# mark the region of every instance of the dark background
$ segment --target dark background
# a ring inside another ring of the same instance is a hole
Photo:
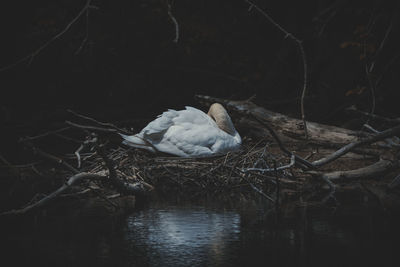
[[[175,27],[168,15],[167,1],[154,0],[140,1],[116,1],[94,0],[87,18],[85,13],[62,35],[33,57],[11,65],[32,53],[64,29],[78,14],[87,1],[80,0],[42,1],[10,1],[1,8],[0,93],[0,123],[4,126],[2,142],[3,148],[24,135],[35,134],[59,127],[69,115],[65,110],[69,108],[104,121],[110,121],[137,131],[156,115],[168,108],[180,109],[187,105],[199,106],[194,99],[194,94],[204,94],[232,99],[246,99],[255,95],[254,102],[264,107],[296,117],[300,116],[300,97],[303,84],[303,64],[298,46],[255,10],[248,11],[249,3],[238,0],[171,1],[171,10],[179,25],[180,33],[178,42],[174,43]],[[257,1],[255,2],[283,27],[303,42],[308,64],[308,89],[305,103],[307,119],[332,124],[341,124],[351,119],[344,109],[353,105],[359,109],[370,113],[372,106],[371,88],[375,91],[376,114],[392,117],[399,117],[398,100],[400,60],[399,23],[399,1],[282,1]],[[370,65],[374,66],[369,76],[365,71]]]

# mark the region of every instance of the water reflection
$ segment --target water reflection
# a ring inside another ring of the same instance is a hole
[[[384,213],[358,207],[352,210],[344,205],[338,208],[334,213],[308,210],[302,207],[296,209],[289,215],[284,215],[279,219],[273,214],[267,213],[264,206],[237,207],[230,209],[205,205],[197,206],[180,204],[173,206],[163,203],[152,203],[150,207],[133,213],[121,222],[111,224],[99,221],[91,221],[86,224],[71,225],[58,221],[52,224],[29,230],[19,229],[13,232],[7,231],[1,235],[3,243],[3,261],[10,260],[13,266],[117,266],[342,266],[400,266],[398,254],[398,242],[400,238],[400,220]]]
[[[123,230],[125,243],[124,252],[127,258],[123,261],[136,266],[298,266],[398,266],[394,262],[400,263],[394,255],[397,241],[400,235],[395,223],[387,220],[379,214],[369,212],[350,215],[311,213],[301,209],[299,213],[289,219],[278,220],[266,217],[265,209],[248,209],[224,210],[194,206],[157,206],[142,211],[129,217]]]
[[[226,253],[227,247],[230,243],[239,241],[240,232],[240,215],[231,211],[219,211],[207,210],[201,207],[192,207],[182,208],[172,206],[162,209],[151,209],[143,211],[128,218],[125,237],[130,244],[130,248],[141,252],[141,256],[145,256],[148,264],[152,266],[194,266],[203,265],[208,262],[215,264],[222,264],[231,256]]]

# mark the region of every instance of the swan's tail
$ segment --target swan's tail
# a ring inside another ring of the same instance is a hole
[[[122,134],[118,134],[123,138],[122,144],[126,145],[130,147],[140,148],[145,149],[151,152],[155,153],[156,151],[152,145],[148,142],[147,142],[142,138],[137,135],[133,135],[131,136]]]

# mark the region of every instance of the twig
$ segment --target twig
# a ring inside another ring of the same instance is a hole
[[[168,11],[168,15],[170,19],[171,19],[175,27],[175,37],[173,41],[175,43],[177,43],[179,38],[179,25],[176,19],[173,15],[171,10],[172,8],[171,9],[171,5],[168,0],[167,3]]]
[[[76,52],[75,51],[75,55],[79,54],[80,52],[83,48],[89,38],[89,10],[87,7],[86,12],[86,32],[85,37],[82,41],[80,46]]]
[[[90,130],[103,132],[114,133],[118,133],[119,131],[115,129],[109,128],[100,127],[94,126],[88,126],[75,123],[68,121],[66,121],[66,125],[67,124],[74,127],[87,130]]]
[[[275,207],[277,212],[279,210],[280,198],[280,185],[278,172],[276,160],[274,160],[275,178],[276,176],[275,182],[276,180],[276,199],[275,203],[276,205]],[[295,157],[293,155],[291,161],[293,161],[293,165],[294,165],[294,161]]]
[[[371,95],[371,109],[370,114],[374,116],[376,104],[375,90],[375,86],[373,82],[372,81],[371,74],[372,64],[371,67],[368,67],[368,64],[365,65],[365,70],[367,78],[369,85],[369,87]],[[365,124],[368,124],[371,118],[372,117],[368,117],[367,122],[366,120]]]
[[[308,131],[305,117],[304,106],[304,100],[307,88],[307,64],[306,57],[303,45],[302,46],[302,41],[297,38],[291,33],[289,32],[281,26],[268,14],[266,12],[251,1],[247,0],[245,0],[250,6],[249,10],[251,10],[253,7],[261,14],[271,23],[282,32],[285,34],[285,38],[289,38],[288,37],[294,41],[298,47],[300,51],[303,63],[304,77],[303,76],[304,81],[303,86],[301,97],[301,114],[303,122],[304,128],[305,138],[308,139]]]
[[[294,154],[288,150],[286,148],[278,136],[272,128],[265,122],[260,119],[254,115],[250,113],[250,114],[254,119],[265,127],[270,133],[276,141],[281,150],[289,156],[291,157],[294,155],[295,157],[295,161],[296,163],[300,163],[305,166],[312,169],[316,167],[311,163],[304,159]]]
[[[345,154],[349,152],[353,149],[362,145],[369,144],[382,140],[395,135],[400,134],[400,125],[394,127],[381,132],[380,133],[355,142],[350,143],[344,146],[338,150],[326,157],[312,162],[313,167],[319,167],[335,160]]]
[[[353,105],[352,107],[347,108],[346,111],[351,112],[353,112],[364,116],[369,117],[372,119],[378,120],[383,122],[392,123],[400,123],[400,118],[387,118],[379,115],[373,114],[356,109]]]
[[[76,16],[67,24],[65,28],[41,46],[36,50],[30,54],[22,58],[11,64],[4,67],[0,68],[0,72],[10,69],[18,65],[23,62],[28,61],[29,61],[30,64],[35,56],[36,56],[44,49],[52,43],[59,38],[70,29],[70,28],[82,15],[86,10],[90,8],[94,8],[94,7],[90,5],[91,1],[92,0],[87,0],[86,4],[84,6]]]
[[[328,194],[326,195],[322,201],[324,203],[330,199],[330,198],[334,198],[332,199],[336,200],[334,196],[334,195],[336,191],[336,185],[329,179],[323,176],[321,177],[323,181],[325,181],[328,185],[330,190]]]
[[[381,52],[391,31],[392,31],[393,26],[393,22],[394,18],[392,16],[390,23],[389,27],[388,27],[382,40],[379,46],[379,47],[373,57],[375,58],[375,60],[371,63],[369,68],[368,71],[370,73],[372,72],[375,65],[376,58],[378,57],[378,56]]]
[[[343,4],[343,0],[337,0],[327,7],[317,14],[312,20],[313,21],[317,21],[321,20],[321,17],[325,16],[327,14],[342,4]]]
[[[252,189],[261,195],[265,198],[273,203],[275,203],[275,200],[266,194],[252,183],[247,179],[246,174],[242,177],[249,185],[250,185]]]
[[[72,114],[78,117],[95,123],[99,125],[112,128],[116,130],[121,133],[126,134],[132,134],[132,133],[118,127],[111,123],[107,123],[101,122],[95,119],[78,113],[72,110],[68,109],[67,111]]]
[[[19,141],[19,142],[35,140],[41,138],[45,137],[49,135],[56,134],[64,131],[70,129],[70,127],[63,127],[63,128],[51,131],[46,132],[35,136],[30,136],[21,138]]]
[[[75,174],[79,173],[79,171],[68,163],[62,159],[43,151],[40,149],[36,147],[31,143],[29,142],[25,142],[32,150],[34,154],[37,154],[43,157],[59,164],[63,166]]]
[[[245,172],[257,171],[262,173],[269,172],[273,172],[280,171],[293,167],[295,164],[295,155],[292,154],[291,157],[290,163],[286,165],[274,168],[247,168],[242,170],[242,172],[247,173]]]
[[[89,187],[89,189],[99,197],[104,200],[112,206],[117,209],[121,208],[118,206],[120,205],[118,205],[105,196],[100,192],[98,192],[95,188]]]
[[[83,172],[84,173],[79,173],[69,178],[67,182],[55,191],[49,195],[43,198],[37,202],[33,204],[27,206],[21,209],[13,210],[0,213],[0,216],[9,215],[18,215],[23,214],[31,210],[42,206],[62,193],[66,190],[71,186],[80,181],[84,179],[100,179],[104,178],[104,176],[96,174]]]
[[[388,186],[390,189],[393,189],[400,185],[400,174],[396,176],[391,182]]]
[[[90,144],[95,144],[98,140],[96,136],[93,136],[93,138],[85,140],[75,152],[76,153],[74,153],[77,158],[78,164],[78,170],[81,166],[81,159],[80,152],[86,147]]]

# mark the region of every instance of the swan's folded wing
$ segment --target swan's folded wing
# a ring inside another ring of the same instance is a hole
[[[217,128],[211,125],[205,124],[195,124],[187,122],[170,127],[163,137],[162,141],[157,145],[162,149],[168,146],[177,149],[183,153],[187,156],[208,156],[213,155],[215,151],[213,148],[217,140],[221,139],[221,134],[224,135],[226,134]]]
[[[200,110],[192,107],[186,106],[184,110],[179,111],[179,115],[174,118],[173,119],[174,123],[176,124],[191,123],[195,125],[205,125],[216,126],[216,124],[207,114]]]
[[[174,125],[173,119],[179,116],[179,112],[171,109],[167,111],[158,116],[158,118],[149,123],[141,132],[140,135],[150,141],[156,141],[154,142],[161,140],[161,139],[167,130],[173,125]]]
[[[215,122],[206,114],[200,110],[192,107],[185,107],[187,109],[178,111],[174,110],[169,110],[159,115],[157,119],[151,122],[143,129],[141,133],[144,138],[153,140],[155,141],[160,140],[169,128],[176,125],[183,125],[188,123],[195,125],[201,125],[216,126]]]

